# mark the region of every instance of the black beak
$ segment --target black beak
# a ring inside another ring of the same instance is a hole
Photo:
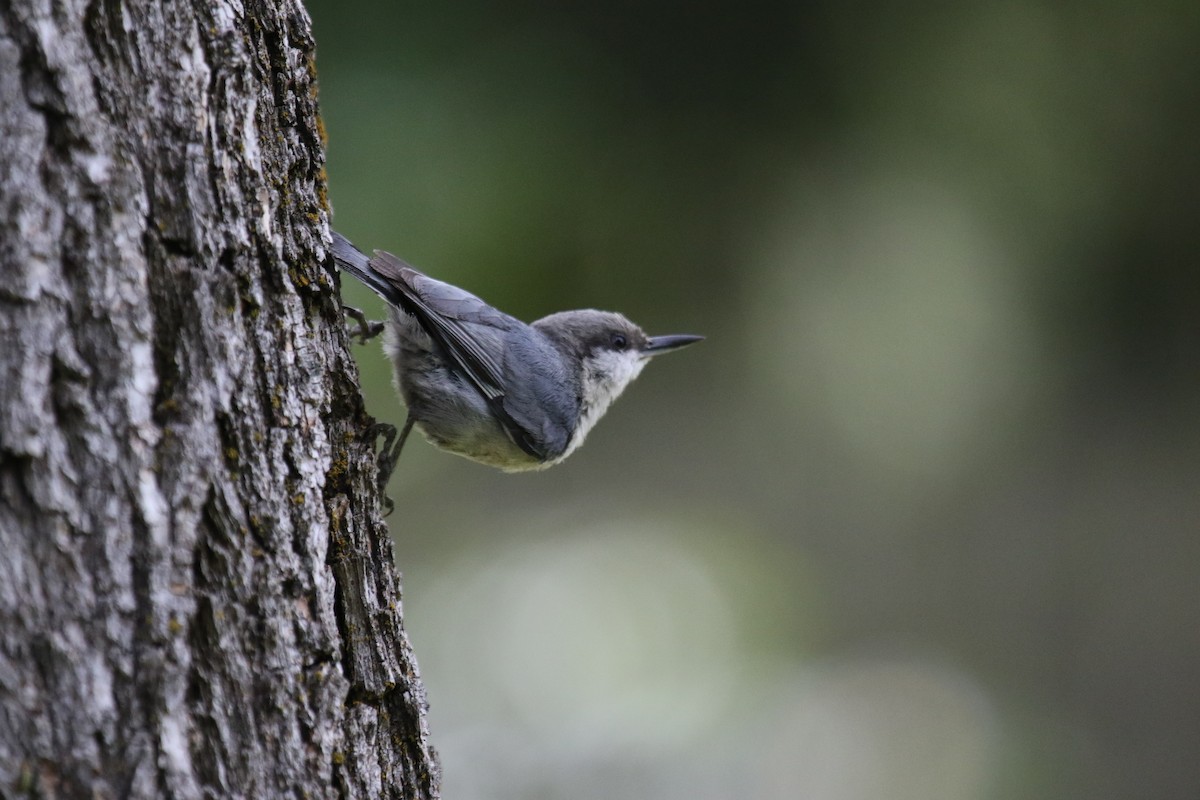
[[[646,345],[639,351],[644,358],[675,350],[702,340],[706,337],[695,335],[668,335],[664,336],[651,337]]]

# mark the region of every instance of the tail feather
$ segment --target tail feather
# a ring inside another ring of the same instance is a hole
[[[333,230],[332,234],[333,240],[332,253],[339,268],[351,274],[373,291],[390,303],[398,305],[400,301],[399,293],[393,285],[373,269],[369,258],[342,235]]]

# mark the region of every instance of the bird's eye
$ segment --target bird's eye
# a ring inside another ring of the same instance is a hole
[[[613,334],[611,341],[611,345],[614,350],[621,351],[625,350],[627,348],[628,344],[626,336],[622,334]]]

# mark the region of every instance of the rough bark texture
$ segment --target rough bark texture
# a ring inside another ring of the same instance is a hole
[[[373,449],[325,255],[328,220],[309,19],[294,1],[0,0],[0,798],[437,797],[438,774],[425,726],[423,690],[401,625],[399,584],[373,486]]]

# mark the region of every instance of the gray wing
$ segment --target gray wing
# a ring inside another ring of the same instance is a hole
[[[504,395],[504,385],[500,362],[502,354],[492,352],[467,329],[466,324],[484,325],[504,332],[521,323],[490,306],[477,297],[459,288],[428,277],[389,253],[377,250],[369,263],[373,271],[387,280],[388,284],[396,289],[400,306],[417,318],[422,327],[451,357],[486,399],[490,400]]]
[[[383,296],[414,316],[423,329],[440,347],[448,358],[451,367],[460,372],[481,394],[510,439],[526,453],[543,461],[558,455],[565,447],[570,434],[546,436],[549,432],[531,426],[532,420],[511,402],[505,379],[505,350],[507,334],[524,327],[523,323],[489,305],[477,297],[452,285],[430,278],[389,253],[377,250],[369,263],[371,270],[385,281],[390,291]]]

